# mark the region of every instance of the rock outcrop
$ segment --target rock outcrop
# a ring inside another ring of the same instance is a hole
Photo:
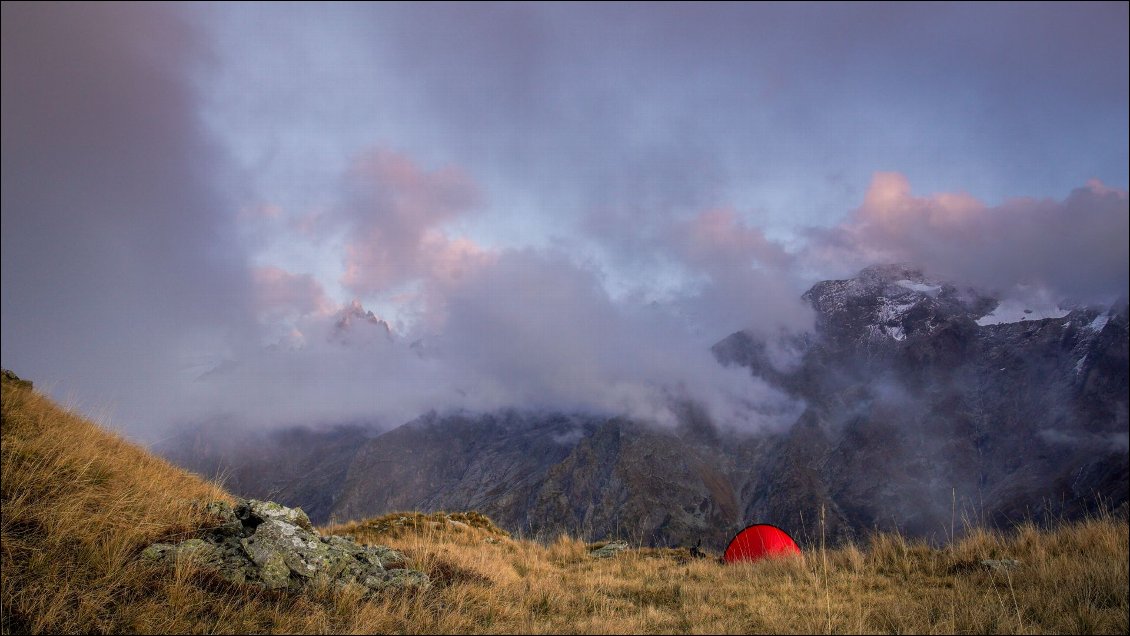
[[[15,386],[29,389],[33,388],[33,383],[30,381],[22,379],[13,372],[7,369],[2,369],[0,372],[6,382],[10,382]]]
[[[620,540],[615,540],[607,543],[591,550],[589,553],[593,558],[612,558],[631,548],[627,542]]]
[[[301,508],[289,508],[273,502],[240,499],[234,508],[225,502],[208,503],[206,509],[217,521],[200,536],[176,544],[156,543],[143,550],[142,557],[158,562],[174,562],[178,559],[189,559],[232,583],[253,585],[272,590],[286,589],[297,592],[318,579],[340,586],[356,584],[366,588],[370,594],[392,589],[427,589],[431,582],[426,574],[407,568],[407,558],[399,552],[384,546],[360,545],[347,536],[320,536]]]

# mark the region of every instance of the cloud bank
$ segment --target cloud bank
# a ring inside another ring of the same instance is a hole
[[[206,67],[209,51],[200,34],[163,6],[34,4],[3,4],[2,362],[88,412],[119,415],[139,430],[158,424],[182,408],[183,377],[197,361],[198,351],[222,347],[225,339],[251,336],[255,325],[244,301],[251,289],[244,254],[235,241],[230,209],[232,193],[225,179],[225,155],[203,130],[190,77]]]
[[[800,406],[743,371],[719,366],[708,349],[718,338],[748,325],[781,326],[779,318],[789,314],[801,329],[811,320],[796,298],[800,292],[750,276],[762,250],[774,254],[774,268],[788,260],[764,238],[736,243],[718,224],[734,222],[709,211],[692,223],[706,227],[687,244],[674,226],[668,236],[674,254],[711,275],[694,297],[663,304],[611,297],[599,269],[557,249],[488,249],[448,232],[453,221],[476,212],[481,189],[456,167],[425,168],[405,154],[379,149],[359,155],[342,180],[343,195],[321,237],[279,227],[289,241],[327,241],[340,232],[341,281],[353,299],[333,306],[325,289],[310,274],[288,272],[275,265],[253,270],[257,314],[265,332],[275,337],[263,350],[246,349],[195,381],[200,404],[242,412],[265,425],[297,417],[318,422],[375,418],[392,426],[429,410],[527,408],[619,414],[673,426],[680,401],[698,401],[724,426],[736,429],[780,428],[796,417]],[[723,312],[734,322],[723,331],[696,333],[690,307],[712,317]],[[407,319],[395,330],[365,306],[395,307]],[[710,254],[714,242],[730,246],[725,260]],[[262,396],[252,406],[247,396]]]
[[[899,173],[877,173],[861,204],[834,228],[809,230],[809,241],[794,250],[770,239],[731,208],[709,208],[669,221],[633,244],[635,249],[660,255],[694,282],[670,300],[645,302],[640,296],[611,294],[600,267],[557,249],[487,249],[448,233],[454,221],[474,211],[481,189],[455,167],[426,169],[406,155],[381,150],[356,159],[366,170],[350,170],[344,205],[336,210],[338,226],[347,228],[342,248],[346,287],[356,298],[335,306],[312,276],[268,268],[256,270],[262,316],[281,336],[263,352],[246,351],[240,363],[203,380],[211,395],[201,403],[237,409],[247,395],[269,396],[249,411],[266,424],[297,412],[320,421],[376,417],[389,426],[431,409],[486,411],[511,407],[620,414],[667,425],[674,424],[679,400],[697,400],[723,426],[738,430],[778,429],[791,423],[804,407],[739,370],[720,367],[709,354],[709,345],[739,328],[772,337],[784,330],[802,331],[811,327],[811,315],[798,299],[805,282],[798,270],[845,276],[873,262],[911,261],[937,276],[1009,295],[1032,287],[1049,298],[1108,302],[1125,291],[1127,194],[1092,182],[1060,201],[1017,199],[992,208],[965,194],[914,195],[906,178]],[[394,331],[365,304],[401,307],[412,319]],[[381,254],[387,249],[401,250],[395,268],[378,258],[356,267],[358,253]],[[360,198],[352,177],[368,178]],[[386,248],[390,235],[402,239]]]

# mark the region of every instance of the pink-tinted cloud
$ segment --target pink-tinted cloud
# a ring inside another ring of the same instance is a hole
[[[296,318],[312,314],[327,315],[334,310],[333,304],[318,281],[308,274],[295,274],[278,267],[269,266],[252,269],[252,274],[255,296],[255,306],[260,317],[267,320],[275,319]]]
[[[353,196],[343,211],[352,228],[345,247],[345,270],[341,283],[358,295],[378,295],[404,283],[423,278],[458,278],[482,256],[482,250],[466,239],[450,239],[442,232],[445,224],[476,209],[481,199],[479,189],[463,171],[453,167],[430,171],[422,169],[406,155],[380,150],[361,156],[348,175]]]
[[[303,214],[291,220],[288,225],[291,229],[307,240],[317,242],[324,236],[326,227],[330,224],[331,213],[324,209],[316,209],[316,210]]]
[[[971,196],[961,193],[944,193],[921,197],[914,197],[911,192],[911,186],[906,177],[898,173],[884,172],[875,174],[865,196],[864,202],[857,212],[855,222],[877,236],[896,243],[908,237],[946,236],[958,240],[970,240],[974,238],[970,233],[978,227],[978,218],[984,215],[986,206]]]
[[[1059,296],[1082,300],[1106,300],[1126,293],[1128,250],[1128,192],[1108,187],[1094,179],[1062,200],[1017,198],[992,207],[968,195],[947,193],[915,197],[907,179],[899,173],[878,173],[874,177],[862,205],[847,221],[829,231],[816,232],[806,256],[825,265],[857,267],[875,262],[905,261],[925,268],[937,275],[1003,291],[1019,285],[1034,285],[1054,290]]]
[[[673,224],[671,228],[671,239],[679,248],[682,255],[688,262],[710,269],[722,267],[744,267],[754,264],[782,267],[788,265],[793,257],[780,245],[768,239],[760,228],[750,226],[740,219],[733,208],[723,207],[704,210],[690,220]]]

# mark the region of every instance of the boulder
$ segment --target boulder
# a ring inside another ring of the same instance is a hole
[[[426,574],[419,571],[406,569],[384,571],[381,575],[366,577],[362,584],[375,591],[388,590],[427,589],[430,585],[430,581]]]
[[[629,544],[621,540],[617,540],[608,543],[591,551],[590,555],[595,558],[610,558],[615,556],[624,551],[629,549]]]
[[[246,526],[249,522],[253,527],[266,520],[278,520],[301,528],[308,531],[314,531],[311,523],[305,512],[300,508],[289,508],[274,502],[250,499],[240,501],[234,509],[234,513],[239,520],[243,521]]]
[[[370,595],[388,590],[427,589],[430,585],[429,577],[422,572],[407,569],[408,559],[401,553],[386,546],[360,544],[346,536],[322,536],[314,529],[305,513],[299,508],[292,509],[273,502],[241,499],[234,508],[225,502],[210,502],[203,509],[216,522],[205,527],[200,536],[177,544],[157,543],[147,546],[141,557],[152,561],[169,563],[188,558],[233,583],[255,585],[270,590],[285,589],[300,591],[314,579],[324,579],[340,586],[355,584],[367,588]]]

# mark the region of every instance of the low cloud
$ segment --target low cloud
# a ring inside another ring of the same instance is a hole
[[[705,341],[662,307],[617,303],[609,298],[596,273],[578,267],[561,254],[521,251],[502,254],[494,264],[451,293],[447,325],[436,346],[437,354],[460,370],[470,383],[466,392],[482,401],[475,407],[489,409],[515,404],[545,408],[627,414],[647,421],[674,424],[677,400],[702,401],[721,425],[750,429],[781,425],[766,413],[787,410],[788,400],[750,376],[749,371],[723,368],[712,357]],[[771,404],[774,408],[759,412],[750,406]]]
[[[241,413],[248,423],[266,425],[364,420],[391,427],[426,411],[489,411],[512,407],[623,415],[665,426],[675,425],[681,405],[689,400],[701,404],[720,426],[734,430],[755,431],[788,426],[803,407],[741,369],[720,367],[709,351],[710,341],[694,334],[667,308],[612,301],[596,272],[577,265],[561,252],[504,249],[457,281],[428,281],[429,293],[443,296],[443,303],[428,303],[423,310],[441,313],[426,316],[405,333],[390,333],[386,323],[355,300],[331,313],[313,300],[323,298],[307,277],[266,269],[256,278],[269,288],[263,293],[289,307],[303,307],[266,348],[243,350],[232,362],[198,378],[193,389],[210,411]],[[213,415],[200,411],[188,419],[209,419]]]
[[[1036,435],[1047,444],[1075,449],[1089,450],[1094,452],[1117,453],[1125,454],[1130,448],[1130,435],[1126,432],[1096,433],[1084,433],[1051,429],[1042,429]]]

